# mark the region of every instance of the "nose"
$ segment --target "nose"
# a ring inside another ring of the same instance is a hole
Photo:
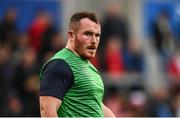
[[[91,44],[95,44],[97,40],[96,41],[96,36],[92,35],[94,36],[91,38]]]

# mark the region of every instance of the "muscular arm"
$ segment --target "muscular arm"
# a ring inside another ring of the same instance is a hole
[[[40,108],[41,116],[44,117],[58,117],[57,112],[60,106],[62,101],[65,96],[65,94],[67,91],[72,85],[74,81],[73,75],[70,69],[66,63],[64,61],[60,60],[55,60],[47,64],[43,70],[41,78],[42,78],[40,86],[40,95],[39,99],[40,103]]]
[[[111,110],[106,106],[103,104],[103,107],[104,117],[115,117],[115,116]]]
[[[59,108],[61,104],[61,100],[57,99],[57,98],[49,96],[40,96],[40,107],[41,117],[58,117],[57,112],[57,111]]]

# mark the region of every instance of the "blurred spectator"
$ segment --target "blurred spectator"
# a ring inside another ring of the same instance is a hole
[[[40,116],[39,101],[39,97],[38,93],[39,89],[39,78],[38,76],[40,75],[36,74],[32,74],[28,76],[25,81],[23,86],[24,88],[25,93],[24,93],[22,98],[21,96],[21,100],[23,104],[23,108],[24,116],[30,116],[28,117],[36,116],[34,117]]]
[[[37,72],[36,63],[36,52],[32,49],[28,49],[24,51],[22,57],[21,63],[18,65],[16,75],[14,81],[18,91],[20,92],[20,97],[23,97],[25,93],[25,88],[24,88],[25,86],[24,85],[27,78],[33,74]]]
[[[34,49],[37,53],[38,53],[42,44],[42,37],[48,26],[51,18],[47,11],[43,10],[39,10],[38,12],[37,10],[37,14],[30,27],[29,28],[30,44]]]
[[[172,83],[179,83],[180,81],[180,49],[178,46],[176,50],[174,53],[171,58],[170,58],[168,63],[167,66],[167,70],[170,77],[170,80],[171,78],[174,82]]]
[[[31,48],[30,48],[26,50],[25,50],[22,55],[22,59],[20,64],[18,65],[16,75],[14,79],[14,84],[19,93],[20,97],[20,99],[22,102],[23,106],[23,110],[24,116],[39,116],[38,110],[39,111],[37,90],[37,83],[38,77],[34,77],[35,74],[39,72],[37,72],[38,69],[36,63],[37,56],[35,50]]]
[[[22,115],[23,113],[22,105],[21,101],[18,96],[17,92],[15,92],[14,90],[10,90],[12,91],[8,91],[11,93],[7,95],[2,107],[4,108],[0,111],[1,112],[1,116],[8,117],[16,117],[14,116],[19,117],[24,115]]]
[[[108,41],[111,38],[109,37],[114,37],[114,36],[119,38],[119,40],[121,40],[123,48],[125,46],[126,46],[129,36],[129,32],[127,20],[123,14],[122,12],[122,8],[121,8],[115,4],[109,4],[106,9],[104,18],[102,24],[102,32],[101,39],[102,37],[101,44],[99,45],[105,46]]]
[[[102,66],[102,70],[103,70],[106,68],[102,65],[105,65],[104,58],[104,50],[106,47],[108,41],[111,40],[111,37],[117,37],[118,40],[121,40],[122,45],[121,43],[123,50],[125,46],[126,47],[127,42],[129,37],[129,32],[127,20],[122,13],[121,9],[120,8],[117,4],[109,4],[106,9],[104,19],[103,17],[102,26],[102,30],[101,39],[99,47],[99,53],[101,54],[100,59],[101,64]]]
[[[13,51],[14,55],[13,53],[14,63],[15,65],[16,63],[16,65],[20,63],[22,60],[23,53],[30,48],[29,39],[28,35],[25,31],[24,33],[20,33],[17,39],[16,45]]]
[[[154,91],[150,96],[152,97],[149,97],[148,110],[148,116],[151,117],[173,117],[172,107],[171,109],[170,105],[170,101],[169,92],[162,88],[163,89],[158,90],[154,90]]]
[[[2,91],[0,93],[0,108],[1,110],[1,106],[6,98],[7,94],[8,94],[8,90],[13,88],[13,80],[15,73],[15,67],[12,62],[13,60],[11,59],[12,53],[12,52],[9,46],[2,46],[4,47],[0,47],[0,75],[1,73],[0,78],[0,88]]]
[[[42,32],[41,43],[42,43],[40,47],[39,48],[39,57],[38,57],[41,64],[41,65],[44,64],[47,59],[51,57],[54,53],[63,48],[63,47],[65,43],[64,44],[64,39],[62,38],[61,33],[55,25],[52,18],[50,17],[49,17],[47,25],[43,33]]]
[[[43,64],[52,57],[52,55],[64,47],[65,43],[64,40],[59,32],[51,30],[47,30],[47,32],[45,32],[43,36],[42,45],[40,49],[39,58],[38,60],[40,61],[40,66],[42,66],[42,64]]]
[[[42,44],[40,48],[40,54],[42,54],[43,52],[43,54],[49,51],[53,48],[52,46],[52,42],[54,41],[52,41],[55,36],[57,35],[57,31],[55,29],[52,25],[53,24],[49,24],[47,27],[47,28],[42,35]]]
[[[152,26],[152,31],[154,38],[155,46],[158,52],[158,53],[167,55],[168,57],[168,54],[173,52],[174,48],[174,38],[173,34],[169,20],[170,17],[168,11],[166,10],[162,10],[159,14],[156,20],[155,21]]]
[[[5,14],[2,19],[0,23],[0,44],[5,45],[10,45],[10,46],[12,49],[15,45],[17,34],[18,33],[16,23],[16,16],[17,12],[15,8],[10,8],[6,10]]]
[[[120,40],[116,37],[109,37],[110,39],[108,40],[107,45],[105,51],[105,59],[104,57],[106,64],[106,72],[112,76],[113,77],[115,77],[123,75],[125,73],[125,69],[122,54],[122,46]]]
[[[124,57],[124,63],[126,71],[133,73],[137,73],[139,74],[143,72],[144,62],[144,60],[142,52],[142,48],[139,41],[136,39],[131,39],[128,41],[127,50],[126,48],[123,55]]]
[[[135,90],[129,93],[129,103],[131,111],[134,117],[143,117],[147,116],[147,111],[146,109],[147,99],[145,94],[146,93],[141,90]]]

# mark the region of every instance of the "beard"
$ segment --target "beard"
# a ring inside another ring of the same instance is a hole
[[[87,59],[87,60],[91,59],[95,57],[97,47],[96,44],[93,44],[86,46],[83,44],[77,39],[76,41],[75,39],[75,50],[78,55],[83,59]]]

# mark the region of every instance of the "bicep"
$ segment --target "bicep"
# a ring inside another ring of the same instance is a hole
[[[53,117],[57,116],[57,110],[58,110],[60,106],[62,101],[59,99],[54,97],[48,96],[40,96],[40,100],[39,98],[40,102],[40,108],[41,116],[55,116]]]
[[[42,74],[42,78],[40,86],[40,104],[41,116],[57,116],[57,111],[59,108],[61,104],[61,102],[65,96],[65,94],[67,91],[72,85],[74,81],[73,81],[74,79],[70,70],[67,66],[68,66],[65,62],[57,60],[48,64],[44,69],[44,70]]]

